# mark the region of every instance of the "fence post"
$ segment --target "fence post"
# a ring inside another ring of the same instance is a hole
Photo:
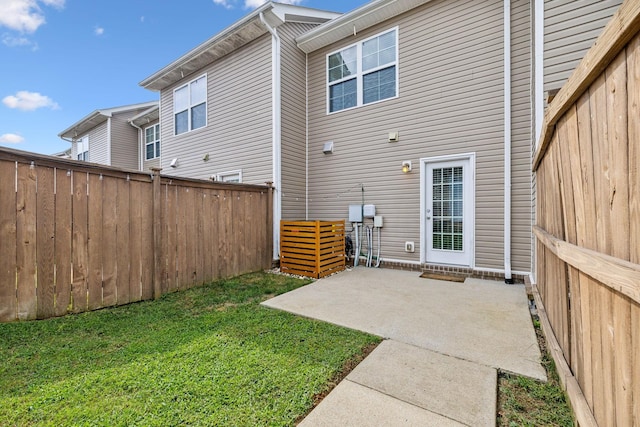
[[[153,274],[152,278],[153,282],[153,293],[154,299],[158,299],[162,295],[161,282],[161,276],[163,255],[162,248],[162,229],[163,221],[161,197],[161,178],[160,174],[161,168],[151,168],[152,173],[153,199],[153,211],[152,215],[153,223]]]
[[[273,242],[273,226],[274,228],[273,219],[273,198],[274,194],[273,187],[273,182],[267,180],[266,184],[268,187],[267,212],[267,258],[265,261],[265,267],[269,269],[272,267],[274,250],[275,250]]]

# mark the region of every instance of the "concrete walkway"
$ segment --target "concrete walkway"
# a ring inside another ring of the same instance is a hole
[[[496,413],[497,368],[539,379],[546,379],[529,313],[524,286],[472,279],[457,283],[420,278],[418,273],[384,269],[355,268],[269,300],[263,305],[371,333],[387,339],[345,378],[300,425],[307,426],[364,425],[477,426],[496,426]]]

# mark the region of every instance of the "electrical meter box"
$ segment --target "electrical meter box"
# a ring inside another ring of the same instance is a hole
[[[365,218],[373,218],[375,215],[375,205],[369,204],[368,205],[364,205],[363,209],[363,213]]]
[[[358,222],[362,222],[363,218],[362,217],[362,206],[360,205],[349,205],[349,222],[354,223]]]

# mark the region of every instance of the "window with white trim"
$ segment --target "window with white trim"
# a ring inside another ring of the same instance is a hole
[[[89,161],[89,136],[85,136],[80,139],[76,141],[76,156],[77,160],[84,161]]]
[[[177,135],[197,129],[206,126],[207,114],[207,77],[204,75],[174,90],[173,96],[174,102],[174,134]]]
[[[327,55],[327,87],[328,109],[329,113],[335,112],[368,104],[397,96],[398,88],[398,72],[397,61],[398,55],[397,28],[388,31],[331,54]]]
[[[216,181],[223,182],[241,183],[242,181],[242,170],[234,170],[236,171],[231,171],[219,173],[216,176]]]
[[[145,128],[145,159],[148,160],[154,159],[160,156],[160,124],[155,124],[155,125]]]

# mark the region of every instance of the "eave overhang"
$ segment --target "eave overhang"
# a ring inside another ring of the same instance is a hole
[[[260,18],[261,13],[270,26],[277,27],[286,22],[302,22],[320,24],[341,15],[340,14],[302,7],[287,5],[269,1],[229,27],[223,30],[187,53],[139,83],[144,88],[155,91],[159,91],[173,84],[219,59],[266,34],[268,30]]]
[[[299,48],[306,53],[310,53],[331,44],[355,35],[359,32],[406,12],[423,4],[427,3],[432,0],[374,0],[352,11],[323,24],[296,38],[296,41]]]

